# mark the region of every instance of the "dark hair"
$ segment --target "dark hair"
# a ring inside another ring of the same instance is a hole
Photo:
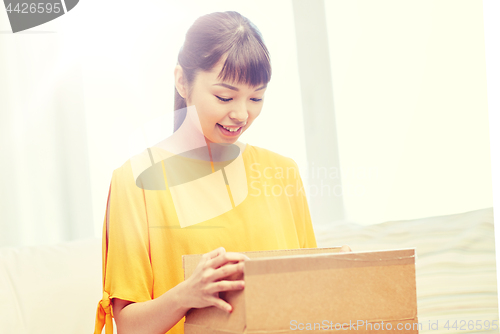
[[[199,71],[209,71],[221,60],[223,56],[227,56],[222,69],[218,77],[220,80],[240,84],[246,84],[253,87],[268,83],[271,77],[271,70],[270,57],[260,32],[256,26],[242,15],[234,11],[216,12],[199,17],[187,31],[185,41],[178,55],[178,64],[182,67],[185,79],[188,86],[188,96],[190,96],[195,78]],[[174,132],[181,126],[186,114],[186,102],[175,89],[174,104]]]

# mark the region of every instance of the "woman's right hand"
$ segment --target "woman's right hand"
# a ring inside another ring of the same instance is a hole
[[[250,259],[245,255],[240,253],[230,252],[226,252],[222,246],[210,252],[202,255],[202,258],[192,274],[184,283],[182,302],[183,306],[189,308],[202,308],[212,306],[218,307],[220,309],[228,312],[232,312],[232,306],[218,296],[220,291],[241,290],[244,288],[244,280],[221,280],[233,275],[238,275],[243,273],[244,265],[244,261]]]

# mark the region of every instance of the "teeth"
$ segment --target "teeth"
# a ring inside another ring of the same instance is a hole
[[[232,129],[224,127],[225,126],[222,126],[223,128],[231,132],[236,132],[236,131],[240,129],[238,128]]]

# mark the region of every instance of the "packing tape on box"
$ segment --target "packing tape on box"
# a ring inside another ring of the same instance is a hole
[[[395,265],[399,266],[410,265],[414,265],[415,261],[415,256],[414,249],[399,251],[408,255],[401,256],[375,257],[375,254],[383,254],[383,252],[369,252],[307,255],[297,255],[292,257],[272,258],[259,258],[250,260],[245,262],[244,275],[256,275],[278,273],[307,271],[322,270],[329,270],[345,268],[367,267],[380,266],[391,266]]]

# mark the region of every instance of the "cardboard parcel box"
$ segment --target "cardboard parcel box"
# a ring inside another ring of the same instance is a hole
[[[325,333],[351,332],[362,333],[418,333],[418,327],[415,271],[415,249],[409,249],[369,252],[339,253],[341,247],[253,252],[244,252],[251,260],[245,262],[244,274],[245,290],[221,292],[219,296],[233,306],[233,310],[230,314],[215,307],[188,310],[184,326],[186,334],[280,333],[295,333],[301,330],[307,330]],[[201,255],[188,255],[183,257],[185,280],[191,275],[200,260]],[[232,277],[229,279],[241,279],[241,277]]]

